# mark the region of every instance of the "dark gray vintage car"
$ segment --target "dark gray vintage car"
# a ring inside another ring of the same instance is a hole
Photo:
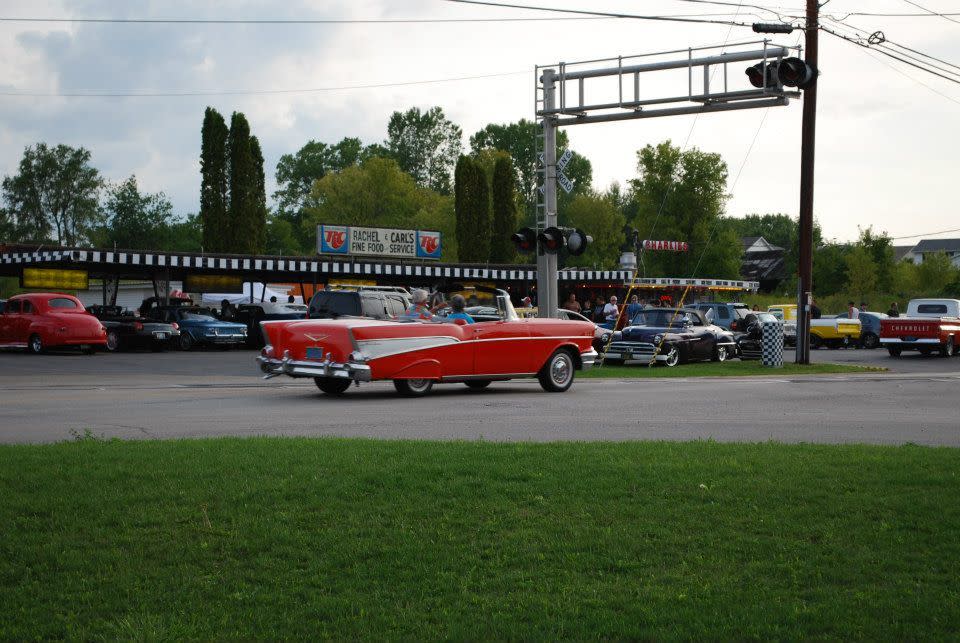
[[[700,310],[661,308],[646,308],[635,315],[624,329],[615,333],[604,357],[604,364],[662,364],[671,367],[683,362],[706,360],[723,361],[736,355],[736,345],[733,334],[709,322]]]

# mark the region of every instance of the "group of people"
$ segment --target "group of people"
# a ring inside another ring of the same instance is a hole
[[[582,314],[596,323],[613,322],[615,323],[623,313],[627,319],[632,319],[639,311],[648,306],[659,307],[665,305],[658,299],[652,300],[648,303],[637,295],[632,295],[628,303],[623,306],[616,295],[611,296],[605,303],[599,298],[595,301],[589,296],[582,306],[577,299],[575,293],[570,292],[567,299],[561,304],[561,308]]]
[[[858,319],[861,312],[869,312],[867,303],[862,301],[860,302],[858,307],[852,300],[848,302],[848,317],[851,319]],[[900,315],[899,307],[897,302],[892,302],[886,314],[890,317],[899,317]]]

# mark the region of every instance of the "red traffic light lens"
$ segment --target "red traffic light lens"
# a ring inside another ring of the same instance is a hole
[[[812,67],[799,58],[793,57],[782,60],[777,71],[780,82],[785,86],[805,89],[812,85],[816,79],[817,71]]]
[[[763,73],[761,67],[755,65],[747,68],[746,73],[750,82],[753,87],[759,88],[763,88]]]
[[[511,238],[519,252],[533,252],[536,247],[536,233],[530,228],[523,228],[511,236]]]
[[[564,246],[565,240],[563,233],[559,228],[553,227],[547,228],[537,236],[541,248],[544,252],[552,254],[556,253]]]

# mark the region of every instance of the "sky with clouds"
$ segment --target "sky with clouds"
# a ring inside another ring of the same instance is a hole
[[[243,111],[263,146],[269,180],[281,154],[294,152],[310,139],[332,143],[351,135],[369,143],[383,141],[392,111],[437,106],[469,136],[487,124],[534,118],[534,66],[745,41],[756,37],[749,28],[618,19],[580,20],[358,24],[139,24],[0,21],[0,175],[14,174],[25,146],[38,142],[86,147],[101,174],[115,182],[135,173],[144,190],[165,192],[181,214],[198,210],[200,126],[206,105],[224,112]],[[960,227],[954,188],[958,178],[960,86],[823,33],[820,46],[815,212],[827,238],[856,239],[859,227],[871,226],[897,237]],[[666,140],[720,154],[730,167],[728,214],[798,213],[801,104],[794,100],[788,107],[569,127],[571,146],[591,160],[597,189],[635,177],[637,149]],[[393,19],[542,18],[556,14],[428,0],[222,1],[4,0],[0,18]],[[949,76],[960,68],[960,17],[857,16],[851,15],[836,30],[882,31],[889,40],[938,58]],[[694,14],[710,19],[757,22],[759,11],[749,5],[696,3],[682,0],[612,1],[530,0],[538,6],[676,16]],[[940,13],[951,10],[951,0],[832,0],[823,9],[837,19],[850,12],[923,13],[915,4]],[[644,91],[685,93],[686,78],[651,81]],[[754,0],[754,4],[802,15],[801,0]],[[63,94],[90,93],[177,93],[189,96],[79,97]],[[748,87],[742,65],[729,66],[729,89]],[[490,78],[360,89],[351,87],[482,76]],[[797,44],[801,35],[773,36],[777,43]]]

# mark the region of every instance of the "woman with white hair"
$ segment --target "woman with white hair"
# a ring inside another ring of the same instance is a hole
[[[435,317],[429,308],[427,304],[429,296],[426,290],[418,289],[412,290],[412,298],[413,302],[404,313],[402,319],[427,320],[433,320]]]

